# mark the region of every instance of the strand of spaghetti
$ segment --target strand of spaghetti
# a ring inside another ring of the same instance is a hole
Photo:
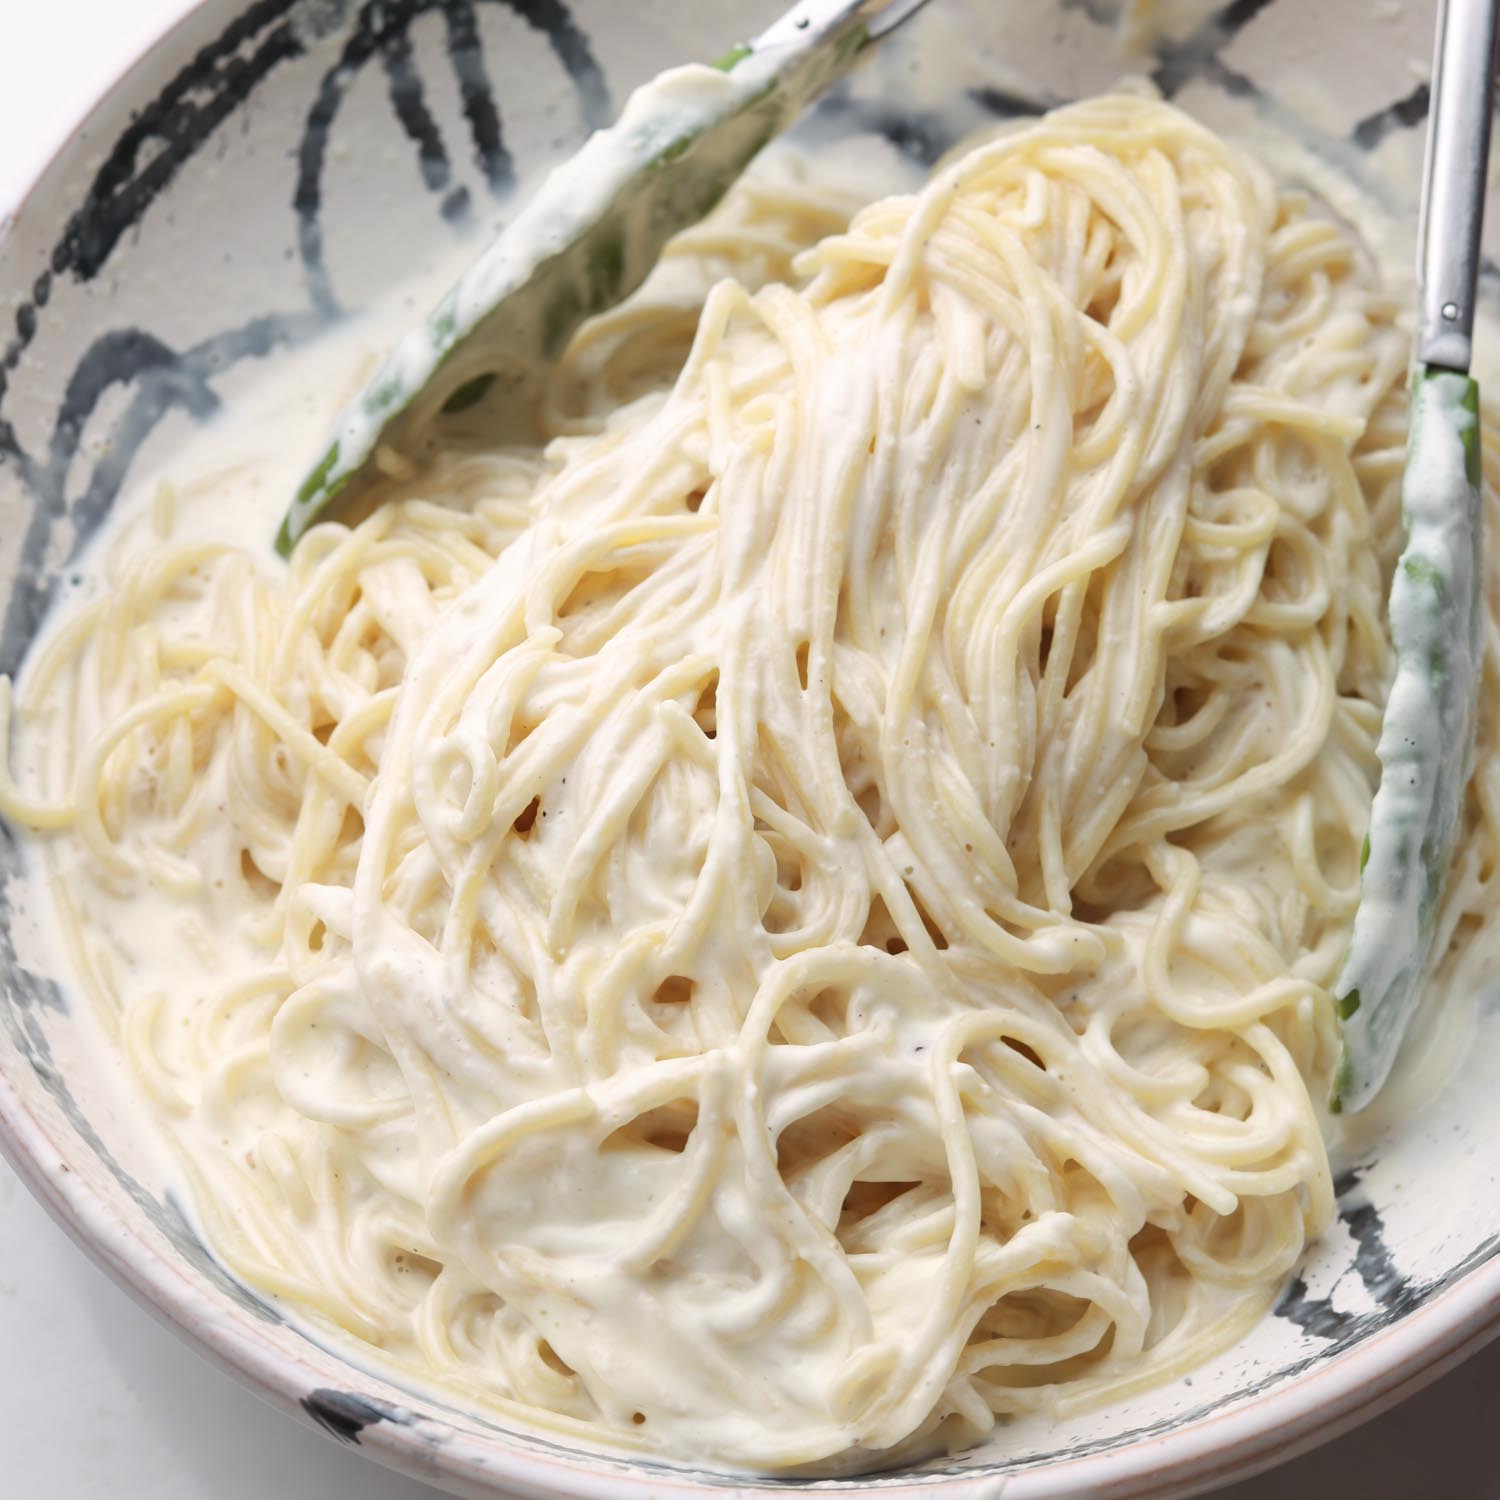
[[[61,829],[72,823],[76,810],[71,804],[47,803],[26,795],[17,785],[10,770],[9,752],[13,695],[10,677],[0,676],[0,815],[17,825],[39,831]]]
[[[285,707],[232,663],[221,659],[207,665],[203,670],[249,708],[275,733],[279,742],[295,752],[308,768],[316,773],[352,807],[362,806],[369,789],[368,780],[332,750],[291,718]]]

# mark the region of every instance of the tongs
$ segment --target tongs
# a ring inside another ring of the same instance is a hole
[[[417,443],[439,415],[459,412],[490,395],[518,405],[586,318],[620,302],[642,283],[670,237],[705,217],[758,152],[903,21],[920,9],[926,0],[803,0],[752,41],[732,49],[710,69],[678,70],[635,92],[616,124],[595,134],[574,157],[553,171],[532,198],[414,331],[400,343],[340,416],[331,442],[300,488],[275,541],[285,556],[307,528],[330,515],[382,445],[398,451]]]
[[[1444,0],[1439,10],[1419,236],[1419,302],[1409,435],[1402,493],[1406,541],[1393,578],[1388,607],[1396,664],[1377,748],[1382,773],[1372,809],[1351,946],[1336,989],[1343,1045],[1330,1099],[1333,1109],[1354,1112],[1370,1102],[1387,1078],[1416,1011],[1432,952],[1439,905],[1461,826],[1472,755],[1483,662],[1482,484],[1478,386],[1469,373],[1496,68],[1497,0]]]

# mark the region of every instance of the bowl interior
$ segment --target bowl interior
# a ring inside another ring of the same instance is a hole
[[[299,349],[424,265],[450,260],[505,221],[516,193],[614,113],[632,86],[671,60],[711,56],[773,17],[779,5],[562,0],[209,0],[129,71],[60,154],[7,227],[0,298],[16,315],[0,378],[0,671],[14,674],[75,554],[123,492],[252,385],[276,378]],[[1473,1065],[1411,1119],[1368,1129],[1343,1167],[1340,1221],[1313,1251],[1276,1310],[1242,1345],[1181,1382],[1061,1424],[1019,1423],[988,1447],[908,1473],[847,1482],[858,1487],[1010,1479],[1006,1494],[1156,1493],[1222,1478],[1311,1437],[1284,1402],[1292,1380],[1318,1378],[1328,1415],[1373,1404],[1483,1332],[1499,1281],[1500,1191],[1486,1146],[1500,1130],[1500,1101]],[[667,1489],[714,1484],[715,1476],[570,1449],[536,1434],[500,1429],[432,1394],[407,1390],[297,1326],[218,1267],[166,1185],[171,1175],[86,1011],[48,959],[44,915],[25,894],[26,851],[0,826],[0,1141],[36,1190],[107,1267],[261,1393],[381,1457],[461,1492],[596,1493],[611,1484]],[[1252,3],[938,0],[870,66],[821,108],[810,134],[878,133],[924,166],[969,130],[1104,88],[1124,73],[1142,73],[1211,125],[1269,140],[1295,138],[1314,160],[1356,181],[1409,236],[1420,160],[1433,5]],[[1470,1058],[1500,1040],[1495,1010],[1476,1004]]]

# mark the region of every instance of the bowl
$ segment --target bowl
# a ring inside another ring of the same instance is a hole
[[[15,323],[0,374],[0,671],[14,673],[77,552],[133,477],[177,451],[202,424],[417,264],[439,260],[502,223],[515,193],[612,115],[631,87],[671,60],[711,56],[773,17],[777,4],[646,0],[627,8],[602,0],[206,0],[123,75],[44,172],[4,231],[0,294]],[[795,1495],[834,1491],[978,1500],[1185,1494],[1268,1466],[1371,1416],[1464,1357],[1500,1329],[1500,1190],[1489,1145],[1500,1132],[1500,1101],[1477,1062],[1500,1042],[1496,1008],[1475,1004],[1464,1046],[1471,1062],[1405,1118],[1370,1125],[1339,1175],[1339,1221],[1309,1253],[1275,1309],[1242,1343],[1181,1381],[1053,1426],[1006,1429],[990,1446],[897,1472],[809,1485],[618,1457],[500,1426],[437,1395],[401,1386],[230,1277],[203,1245],[89,1020],[50,961],[22,886],[28,851],[0,825],[0,1147],[39,1199],[99,1265],[209,1357],[274,1405],[379,1461],[460,1494],[646,1500],[768,1488]],[[813,122],[821,132],[875,131],[924,164],[969,128],[1103,88],[1124,72],[1140,72],[1210,124],[1239,133],[1288,136],[1378,200],[1391,223],[1413,222],[1433,5],[1175,0],[1008,0],[1004,6],[939,0]]]

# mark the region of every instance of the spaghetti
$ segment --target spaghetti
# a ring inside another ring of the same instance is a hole
[[[585,327],[551,380],[547,448],[447,452],[421,468],[387,455],[386,501],[359,524],[311,531],[284,571],[231,546],[122,542],[105,592],[56,631],[25,679],[26,732],[48,747],[36,790],[0,779],[0,810],[47,834],[72,922],[75,971],[97,996],[186,1166],[210,1242],[236,1274],[479,1404],[593,1439],[762,1469],[861,1463],[980,1440],[1010,1413],[1071,1411],[1191,1369],[1260,1317],[1333,1202],[1318,1108],[1337,1049],[1331,985],[1349,936],[1390,654],[1382,603],[1398,541],[1407,346],[1394,301],[1343,224],[1165,103],[1119,92],[966,149],[919,191],[859,210],[809,188],[754,178],[670,252],[697,291],[643,295]],[[1444,926],[1449,968],[1473,962],[1496,840],[1489,725]],[[141,900],[171,903],[184,963],[210,976],[230,932],[246,960],[210,981],[141,988],[127,918]]]

